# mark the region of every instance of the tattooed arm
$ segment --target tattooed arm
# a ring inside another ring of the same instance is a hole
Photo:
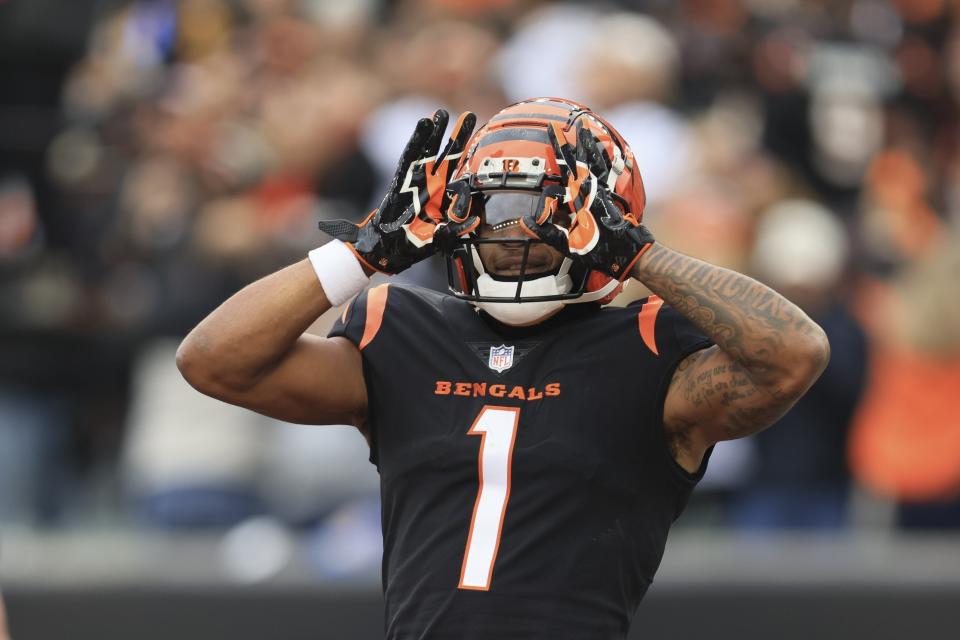
[[[689,472],[698,469],[706,449],[716,442],[748,436],[769,426],[787,412],[815,381],[829,360],[829,344],[823,330],[797,307],[772,289],[746,276],[679,253],[655,243],[636,263],[631,275],[694,323],[715,342],[715,346],[689,355],[678,367],[671,381],[664,407],[664,422],[674,459]]]

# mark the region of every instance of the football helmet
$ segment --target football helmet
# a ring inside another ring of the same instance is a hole
[[[577,128],[588,128],[606,153],[611,164],[606,186],[616,205],[640,221],[646,203],[642,179],[633,153],[617,130],[585,106],[560,98],[536,98],[508,106],[472,135],[448,186],[451,203],[446,215],[452,228],[464,231],[440,244],[447,263],[448,285],[453,296],[469,301],[507,324],[532,323],[566,304],[588,302],[608,303],[619,293],[623,283],[604,273],[589,268],[576,255],[564,256],[558,268],[546,272],[530,261],[531,247],[543,241],[523,234],[518,222],[527,215],[562,226],[572,234],[577,232],[577,219],[564,172],[566,162],[557,153],[548,128],[555,122],[565,139],[558,142],[577,145]],[[506,245],[522,255],[509,276],[498,275],[483,261],[479,248],[486,243]],[[491,233],[517,226],[517,233]]]

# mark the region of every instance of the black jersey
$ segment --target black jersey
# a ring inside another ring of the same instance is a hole
[[[620,639],[626,636],[630,622],[661,561],[668,530],[703,472],[689,474],[673,461],[664,436],[661,414],[669,378],[682,357],[711,343],[690,322],[655,296],[625,308],[600,308],[592,303],[571,305],[543,323],[524,329],[502,325],[465,302],[443,294],[404,285],[382,285],[357,297],[331,330],[330,336],[345,336],[361,349],[368,399],[371,459],[380,472],[384,545],[383,569],[387,639]]]

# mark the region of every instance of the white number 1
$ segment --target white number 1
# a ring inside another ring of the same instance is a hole
[[[484,406],[467,433],[481,436],[479,459],[479,486],[463,560],[459,585],[460,589],[483,590],[489,589],[500,540],[502,528],[510,493],[512,457],[520,414],[520,408],[489,406]]]

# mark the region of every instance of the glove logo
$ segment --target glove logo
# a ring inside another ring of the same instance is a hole
[[[512,367],[514,360],[514,346],[500,345],[502,346],[490,348],[488,364],[489,368],[500,373]]]

